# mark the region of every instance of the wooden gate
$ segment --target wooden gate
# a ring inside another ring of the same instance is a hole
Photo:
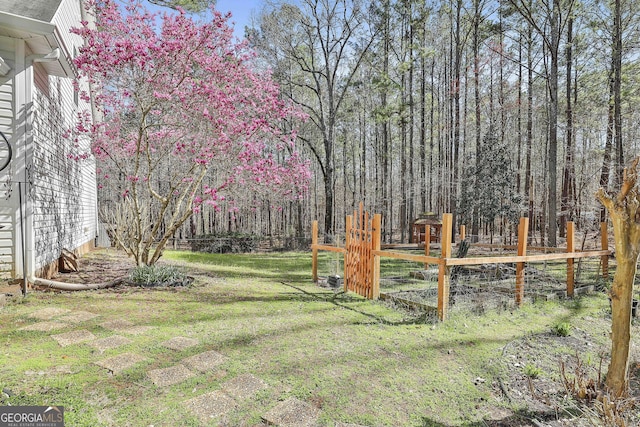
[[[359,212],[354,211],[353,215],[349,215],[346,219],[345,264],[345,273],[344,288],[370,299],[379,299],[379,278],[374,276],[379,275],[379,266],[374,264],[379,262],[379,257],[373,257],[373,251],[380,249],[381,214],[375,214],[372,218],[369,213],[364,210],[361,202]]]

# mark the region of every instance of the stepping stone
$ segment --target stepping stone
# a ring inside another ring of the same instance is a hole
[[[77,331],[72,331],[55,335],[51,335],[51,338],[55,339],[62,347],[66,346],[96,339],[96,337],[90,332],[86,330],[75,330]]]
[[[53,318],[69,312],[71,310],[54,307],[49,307],[34,312],[28,315],[28,317],[43,320],[50,320]]]
[[[182,350],[198,345],[199,341],[195,339],[184,337],[175,337],[160,344],[167,348],[178,351]]]
[[[94,347],[98,350],[102,352],[106,350],[115,348],[132,343],[133,341],[127,338],[117,335],[106,337],[107,338],[97,339],[89,344]]]
[[[141,335],[154,328],[151,326],[131,326],[133,327],[125,328],[121,329],[119,332],[131,335]]]
[[[217,390],[188,400],[183,404],[187,409],[199,418],[202,424],[207,425],[211,425],[212,420],[226,414],[237,407],[236,402],[231,398],[219,390]]]
[[[164,387],[179,383],[195,375],[195,374],[182,365],[177,365],[171,367],[160,369],[150,370],[147,375],[157,387]]]
[[[221,385],[222,390],[230,396],[238,400],[243,400],[251,397],[261,390],[268,388],[267,384],[259,378],[251,374],[244,374],[230,380]]]
[[[19,328],[19,330],[30,331],[42,331],[47,332],[55,330],[63,329],[69,326],[68,324],[56,321],[43,321],[29,325]]]
[[[109,330],[120,332],[124,329],[125,329],[129,328],[133,326],[133,323],[123,319],[117,319],[113,320],[109,320],[99,324],[99,326]]]
[[[99,326],[116,332],[123,333],[130,335],[140,335],[145,333],[149,330],[153,328],[152,326],[136,326],[132,323],[126,320],[122,319],[116,319],[101,323]]]
[[[132,353],[124,353],[119,355],[96,362],[95,364],[106,369],[110,371],[114,374],[118,374],[123,371],[135,365],[136,364],[146,360],[145,358],[139,355]]]
[[[319,409],[303,401],[292,397],[280,403],[270,410],[262,417],[264,421],[271,425],[275,425],[281,427],[315,427],[320,413]]]
[[[59,318],[59,320],[65,321],[71,323],[78,323],[86,321],[94,318],[100,315],[92,313],[85,311],[78,311],[76,312],[72,312],[66,315]]]
[[[215,351],[208,351],[186,358],[181,362],[190,368],[203,372],[206,372],[212,370],[221,364],[225,362],[226,358],[221,354]]]

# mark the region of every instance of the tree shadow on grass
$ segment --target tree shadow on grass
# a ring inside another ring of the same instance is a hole
[[[344,309],[357,313],[374,321],[389,326],[395,326],[416,324],[433,323],[437,322],[437,317],[430,316],[429,312],[411,319],[406,319],[399,321],[391,321],[378,315],[366,312],[346,304],[349,303],[362,302],[363,299],[352,294],[348,294],[344,292],[339,292],[331,294],[326,292],[320,293],[311,292],[289,283],[281,282],[282,285],[292,288],[307,296],[321,301],[328,302]]]
[[[555,421],[564,417],[559,417],[556,412],[533,412],[525,410],[519,410],[501,419],[488,419],[471,422],[466,422],[454,425],[446,424],[427,417],[422,417],[420,427],[526,427],[531,426],[538,427],[542,425],[546,422]]]

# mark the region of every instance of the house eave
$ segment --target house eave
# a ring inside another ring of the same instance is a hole
[[[33,35],[46,36],[54,33],[55,29],[55,25],[51,23],[37,20],[30,18],[13,14],[12,13],[0,11],[0,27],[7,27]]]
[[[35,55],[45,55],[59,47],[63,53],[57,61],[42,64],[49,75],[73,78],[75,75],[73,66],[69,61],[69,52],[65,45],[61,42],[62,38],[58,30],[54,24],[6,12],[0,11],[0,34],[14,38],[23,39],[31,51]]]

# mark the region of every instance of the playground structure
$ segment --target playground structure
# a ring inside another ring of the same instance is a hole
[[[314,220],[312,228],[312,272],[314,281],[318,283],[318,251],[327,251],[344,255],[344,291],[351,291],[369,299],[377,299],[381,297],[380,284],[381,271],[380,260],[386,258],[420,263],[426,270],[430,266],[437,266],[437,307],[433,307],[440,321],[446,320],[449,311],[452,272],[462,267],[483,266],[490,264],[515,265],[513,300],[516,306],[521,306],[525,299],[525,275],[527,264],[544,263],[553,261],[566,263],[566,297],[572,297],[576,294],[575,279],[575,260],[587,258],[599,258],[599,275],[604,278],[608,278],[608,259],[611,253],[608,249],[607,223],[600,223],[600,242],[601,250],[577,251],[573,222],[568,222],[567,229],[566,248],[528,247],[528,218],[521,217],[518,228],[518,241],[516,246],[494,245],[473,245],[475,246],[514,251],[517,253],[495,256],[452,257],[452,214],[443,214],[440,250],[440,256],[430,256],[431,246],[430,241],[426,239],[423,245],[415,244],[413,249],[424,249],[424,254],[400,252],[399,249],[406,249],[408,245],[381,245],[381,214],[372,215],[364,211],[361,203],[359,211],[346,217],[345,246],[318,244],[318,223]],[[463,225],[460,232],[461,241],[464,241],[465,230]],[[430,235],[429,225],[425,226],[425,235]],[[528,251],[541,253],[528,255]]]

